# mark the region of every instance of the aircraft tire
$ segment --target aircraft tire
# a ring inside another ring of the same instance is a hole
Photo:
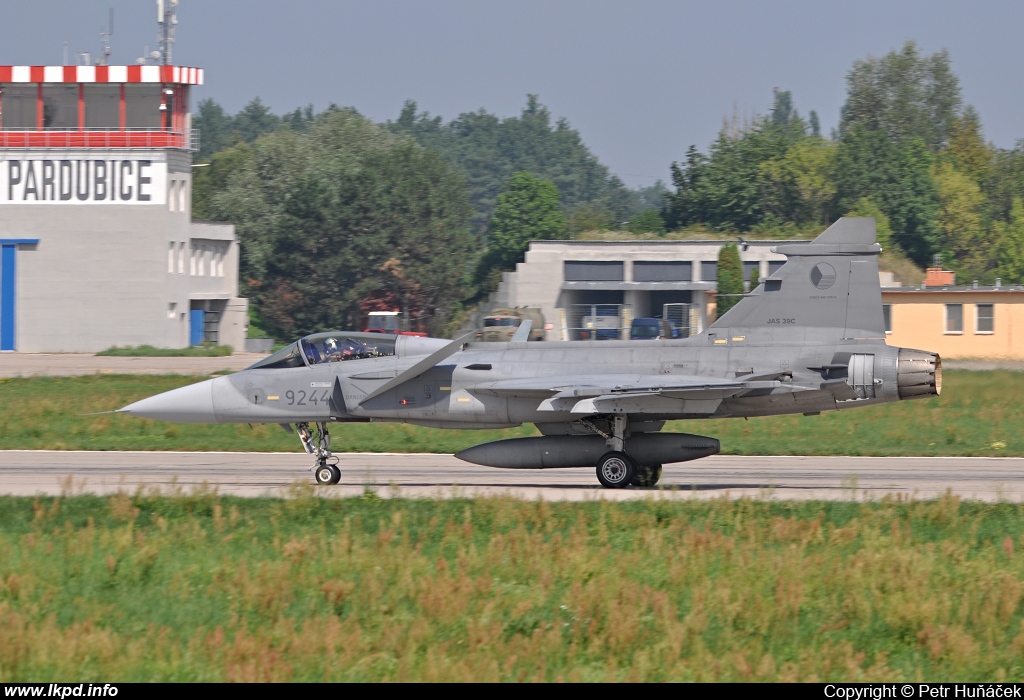
[[[603,487],[619,489],[629,486],[633,480],[636,468],[635,462],[627,455],[621,452],[610,452],[601,457],[596,468],[597,477]]]
[[[631,482],[633,486],[642,487],[653,487],[658,483],[662,475],[662,465],[657,464],[655,465],[638,465],[635,470],[634,476]]]
[[[315,478],[318,484],[323,485],[331,485],[336,484],[340,481],[341,475],[340,469],[334,465],[323,464],[317,467],[315,471]]]

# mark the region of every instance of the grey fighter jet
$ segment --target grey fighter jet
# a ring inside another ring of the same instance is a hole
[[[529,321],[523,323],[510,342],[477,342],[353,332],[328,332],[307,336],[245,370],[147,398],[119,410],[124,413],[158,420],[205,423],[277,423],[297,433],[305,450],[316,459],[313,468],[318,484],[338,483],[341,474],[330,448],[330,423],[402,422],[438,428],[487,429],[534,423],[542,436],[501,440],[472,447],[455,456],[485,466],[521,469],[596,467],[598,481],[607,488],[655,485],[663,464],[695,459],[719,452],[719,442],[711,437],[659,432],[667,420],[821,413],[935,395],[941,391],[941,361],[936,353],[886,346],[877,261],[879,251],[873,218],[843,218],[810,242],[782,244],[773,249],[789,260],[700,335],[676,340],[529,343]]]

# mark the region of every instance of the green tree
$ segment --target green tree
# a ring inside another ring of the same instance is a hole
[[[462,176],[439,153],[416,144],[411,138],[396,136],[349,110],[334,110],[322,116],[303,134],[284,129],[261,137],[235,156],[241,160],[228,177],[228,186],[209,197],[213,217],[236,223],[242,250],[241,276],[246,293],[254,300],[270,333],[283,338],[337,327],[358,328],[362,303],[369,299],[385,300],[426,321],[430,330],[442,327],[453,306],[467,294],[463,281],[472,264],[475,242],[469,230],[470,211]]]
[[[573,208],[567,215],[567,226],[566,231],[569,236],[575,237],[582,233],[590,231],[605,231],[617,228],[618,223],[617,218],[613,212],[598,204],[584,204]]]
[[[852,217],[859,217],[874,218],[876,225],[876,240],[882,247],[884,252],[890,245],[892,238],[892,231],[889,219],[873,200],[868,197],[864,197],[856,203],[854,207],[843,214],[843,216]]]
[[[240,143],[219,151],[207,160],[203,167],[193,168],[192,191],[192,217],[198,219],[216,219],[217,210],[211,206],[213,197],[226,189],[232,175],[247,166],[252,156],[252,149],[249,144]]]
[[[519,172],[512,176],[505,191],[499,196],[488,230],[487,248],[478,271],[477,279],[486,280],[495,271],[511,270],[522,260],[531,240],[553,240],[565,234],[566,220],[559,207],[559,192],[553,183],[535,176],[528,172]]]
[[[226,148],[232,143],[232,117],[226,113],[222,107],[211,99],[207,98],[198,103],[197,110],[193,117],[193,128],[198,130],[200,137],[200,149],[197,156],[201,159],[207,159],[213,154]]]
[[[983,224],[982,217],[984,198],[979,185],[968,175],[958,170],[948,161],[941,161],[936,164],[934,177],[938,192],[939,207],[936,216],[936,224],[940,237],[937,243],[945,264],[952,266],[963,278],[980,276],[988,266],[988,260],[992,253],[991,247],[986,244],[990,237]]]
[[[1010,219],[1014,199],[1024,198],[1024,140],[1020,140],[1013,149],[1000,149],[994,152],[990,168],[983,186],[987,203],[987,216],[990,220],[1006,222]]]
[[[869,131],[880,131],[896,142],[919,137],[932,151],[945,145],[963,103],[957,77],[952,71],[948,53],[944,49],[930,56],[922,56],[913,41],[907,41],[900,51],[892,51],[880,58],[871,57],[855,62],[847,77],[848,94],[842,112],[839,129],[842,138],[857,125]]]
[[[952,124],[947,146],[943,153],[944,159],[949,161],[960,172],[964,173],[980,185],[988,179],[994,155],[993,150],[984,140],[978,115],[972,107],[967,107],[960,118],[956,119]]]
[[[398,119],[387,124],[392,131],[411,135],[422,144],[437,148],[465,171],[475,212],[474,229],[482,234],[487,228],[495,209],[498,196],[515,173],[525,171],[552,182],[558,189],[564,211],[569,213],[582,209],[609,211],[613,222],[621,222],[645,206],[638,205],[631,191],[598,160],[583,142],[578,132],[564,119],[553,120],[548,109],[542,105],[536,95],[528,95],[526,105],[519,116],[502,118],[484,111],[465,113],[446,123],[440,118],[417,112],[415,102],[406,102]]]
[[[998,238],[998,272],[1003,281],[1012,284],[1024,284],[1024,201],[1019,197],[1013,199],[1009,221],[1005,223],[998,223],[996,227]]]
[[[822,224],[827,223],[836,192],[835,173],[836,146],[833,142],[820,137],[808,136],[795,141],[782,157],[766,161],[760,165],[760,200],[763,211],[779,220],[800,224],[815,223]]]
[[[729,243],[720,248],[717,267],[717,314],[719,318],[740,301],[744,292],[742,264],[736,244]]]
[[[272,114],[269,107],[264,104],[260,98],[256,97],[251,101],[237,114],[232,118],[232,129],[237,140],[251,142],[263,135],[275,131],[281,124],[281,119]]]
[[[853,209],[862,198],[868,197],[878,205],[889,219],[893,233],[893,241],[920,265],[930,264],[932,255],[938,248],[935,222],[938,195],[932,172],[934,157],[920,138],[911,138],[901,143],[894,142],[885,132],[869,130],[858,125],[848,131],[838,145],[836,163],[837,210],[841,212]]]
[[[796,112],[789,92],[776,90],[770,117],[759,118],[747,129],[724,127],[705,156],[691,146],[683,164],[672,163],[672,181],[676,191],[666,197],[665,217],[667,225],[671,228],[704,223],[715,230],[748,230],[761,223],[772,212],[766,211],[762,190],[762,169],[767,162],[783,159],[792,145],[803,138],[807,126]],[[791,202],[776,202],[780,208],[789,211]]]
[[[665,232],[665,225],[660,212],[654,208],[641,211],[632,217],[629,221],[626,227],[628,231],[639,234],[644,233],[656,233],[662,236]]]

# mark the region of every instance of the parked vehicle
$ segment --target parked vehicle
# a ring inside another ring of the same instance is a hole
[[[427,333],[404,330],[400,329],[400,311],[373,311],[368,313],[368,319],[364,332],[379,333],[398,335],[422,337],[426,337]]]
[[[483,318],[483,328],[476,333],[476,340],[488,342],[509,342],[523,320],[530,319],[532,323],[529,340],[534,341],[543,340],[546,328],[543,316],[539,308],[527,307],[518,307],[506,309],[497,309]]]
[[[580,339],[613,340],[620,338],[621,328],[621,320],[618,314],[618,308],[614,306],[609,306],[605,308],[598,306],[593,313],[582,318],[583,327],[580,333]]]
[[[663,337],[662,320],[655,318],[635,318],[632,322],[630,333],[630,340],[653,340]]]

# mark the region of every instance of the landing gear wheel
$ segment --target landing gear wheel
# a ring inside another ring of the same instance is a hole
[[[662,465],[658,464],[654,465],[637,465],[631,484],[640,487],[652,487],[656,485],[660,479],[662,474]]]
[[[340,469],[336,465],[322,464],[317,467],[315,473],[315,478],[317,483],[323,485],[331,485],[336,484],[340,481],[341,475]]]
[[[598,479],[605,488],[625,488],[633,481],[636,465],[630,457],[621,452],[609,452],[599,460],[596,471]]]

